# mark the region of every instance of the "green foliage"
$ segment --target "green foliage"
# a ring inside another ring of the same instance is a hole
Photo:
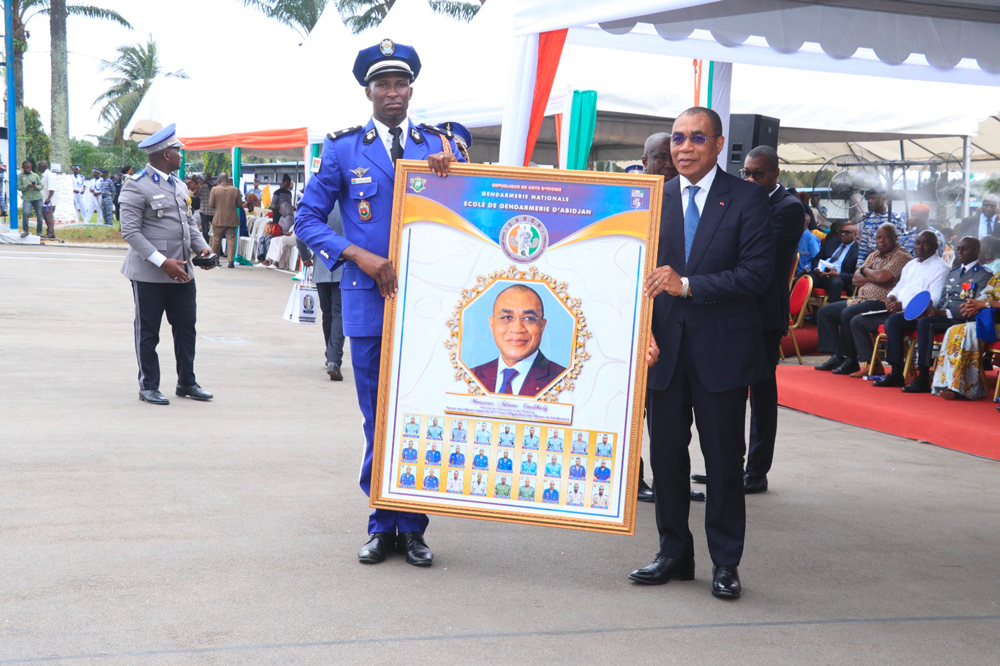
[[[451,0],[430,0],[430,5],[433,11],[437,13],[444,14],[460,20],[469,21],[476,15],[482,4],[473,3]]]
[[[18,138],[25,142],[26,158],[36,165],[39,160],[48,160],[50,145],[50,140],[43,128],[39,113],[35,108],[24,107],[24,124]]]
[[[275,19],[278,23],[290,27],[304,37],[312,31],[326,7],[329,0],[243,0],[244,6],[259,10],[267,17]]]
[[[147,163],[145,152],[139,148],[135,141],[127,141],[124,147],[124,156],[122,146],[114,146],[107,142],[103,145],[95,145],[90,141],[78,139],[71,139],[71,164],[79,164],[81,168],[81,173],[89,177],[93,167],[108,169],[112,173],[117,172],[124,165],[130,165],[137,171]],[[70,172],[69,165],[63,165],[64,174]]]
[[[186,156],[186,174],[192,174],[201,173],[216,176],[221,172],[225,172],[231,176],[232,174],[232,162],[230,153],[222,153],[206,152],[189,152]]]
[[[101,70],[110,70],[115,75],[106,79],[111,86],[95,100],[94,105],[103,104],[100,113],[100,119],[110,124],[112,136],[116,145],[121,145],[124,140],[124,131],[155,79],[161,76],[180,78],[190,78],[182,70],[166,73],[161,72],[156,42],[150,36],[145,44],[137,43],[118,47],[118,58],[114,61],[102,61]]]
[[[355,34],[380,24],[394,4],[395,0],[337,0],[337,9],[344,23]],[[486,0],[479,0],[479,2],[466,2],[459,0],[429,0],[430,7],[435,12],[447,15],[457,19],[468,21],[474,17]]]
[[[1000,194],[1000,177],[994,175],[992,176],[982,183],[982,192],[987,193]]]

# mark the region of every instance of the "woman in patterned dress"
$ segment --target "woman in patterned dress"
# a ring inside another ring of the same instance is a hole
[[[939,356],[932,386],[932,392],[947,399],[963,398],[972,400],[984,397],[986,392],[981,380],[980,371],[980,358],[983,346],[978,339],[975,320],[950,327],[946,332]],[[985,308],[1000,308],[1000,272],[987,283],[978,300],[969,299],[962,307],[962,315],[972,317]],[[996,325],[996,335],[1000,340],[1000,325]]]

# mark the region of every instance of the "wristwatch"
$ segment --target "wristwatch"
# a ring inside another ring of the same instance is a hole
[[[681,287],[680,298],[690,298],[690,290],[689,279],[686,277],[681,277]]]

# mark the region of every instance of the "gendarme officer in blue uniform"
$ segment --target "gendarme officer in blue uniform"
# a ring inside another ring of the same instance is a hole
[[[373,116],[364,127],[355,127],[326,136],[319,172],[310,179],[296,213],[296,233],[330,269],[343,262],[342,292],[344,334],[349,337],[357,394],[364,421],[366,448],[360,476],[361,489],[369,495],[385,299],[395,297],[397,290],[396,272],[388,257],[396,158],[427,160],[432,172],[445,177],[451,162],[464,161],[448,131],[413,123],[406,115],[414,81],[421,68],[415,49],[387,40],[359,52],[352,71],[373,106]],[[361,563],[380,563],[394,547],[405,554],[408,564],[430,567],[434,558],[423,537],[428,521],[427,515],[375,509],[368,520],[368,540],[358,553]],[[343,219],[343,236],[332,231],[325,221],[338,200]]]

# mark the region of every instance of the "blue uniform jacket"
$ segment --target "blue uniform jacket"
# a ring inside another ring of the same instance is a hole
[[[351,244],[383,257],[388,257],[395,170],[382,141],[377,135],[370,118],[365,128],[326,136],[320,169],[309,181],[296,212],[296,236],[308,245],[331,270],[343,262],[340,255]],[[385,303],[373,278],[363,272],[352,262],[345,262],[341,282],[344,334],[349,337],[381,336]],[[460,161],[464,161],[453,140],[417,126],[412,120],[403,153],[403,159],[427,160],[428,155],[442,151],[444,141]],[[339,199],[344,234],[338,234],[327,226],[328,215]],[[365,169],[363,177],[353,171]]]

